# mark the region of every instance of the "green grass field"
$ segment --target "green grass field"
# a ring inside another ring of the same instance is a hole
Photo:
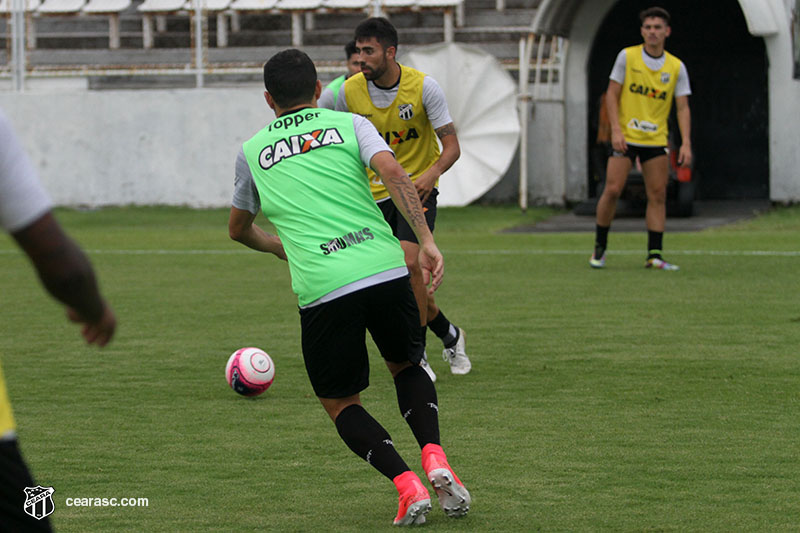
[[[683,267],[679,273],[644,270],[645,233],[612,233],[606,270],[589,269],[592,234],[518,234],[499,230],[550,216],[553,210],[530,210],[526,216],[511,207],[441,209],[436,234],[446,259],[446,276],[437,298],[446,315],[465,329],[474,371],[466,376],[451,376],[439,356],[441,343],[430,334],[428,351],[437,374],[443,443],[457,472],[474,496],[469,517],[449,520],[435,504],[425,528],[440,531],[796,531],[800,524],[800,208],[783,208],[744,223],[696,233],[666,233],[667,258]],[[301,358],[298,315],[286,264],[227,240],[227,211],[128,207],[90,212],[58,211],[59,220],[90,255],[119,319],[118,336],[105,350],[86,348],[58,305],[45,296],[26,260],[6,237],[0,237],[0,352],[18,424],[22,449],[40,484],[55,487],[53,524],[61,532],[389,531],[397,505],[393,486],[347,449],[311,392]],[[257,399],[238,397],[224,382],[224,366],[231,351],[250,344],[266,349],[277,363],[274,387]],[[401,453],[419,474],[419,449],[397,410],[391,379],[375,352],[371,386],[363,395],[365,406],[387,427]],[[66,507],[67,497],[147,497],[149,507]]]

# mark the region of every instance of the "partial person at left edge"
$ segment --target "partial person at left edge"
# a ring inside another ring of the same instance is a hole
[[[5,115],[0,110],[0,226],[9,233],[30,260],[43,285],[50,295],[64,305],[68,319],[81,325],[81,333],[87,343],[105,346],[113,337],[116,326],[115,315],[99,291],[94,271],[86,255],[65,233],[51,212],[52,203]],[[48,532],[53,530],[47,515],[37,519],[25,512],[26,494],[24,488],[37,486],[19,450],[14,419],[0,366],[0,530],[15,532]]]

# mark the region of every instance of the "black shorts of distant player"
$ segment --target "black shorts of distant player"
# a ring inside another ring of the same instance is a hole
[[[382,212],[385,219],[391,228],[393,233],[398,240],[418,243],[416,236],[411,228],[391,199],[387,199],[377,204]],[[427,224],[432,233],[434,229],[437,210],[437,202],[438,190],[434,188],[428,198],[423,204],[423,209]]]
[[[666,146],[640,146],[628,144],[627,149],[624,153],[611,149],[610,157],[628,157],[635,167],[637,156],[642,164],[651,159],[669,154]]]

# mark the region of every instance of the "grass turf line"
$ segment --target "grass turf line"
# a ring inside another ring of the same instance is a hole
[[[797,363],[800,317],[796,304],[798,256],[670,255],[668,250],[797,251],[800,209],[778,209],[750,222],[696,233],[666,233],[665,257],[682,265],[679,273],[644,270],[646,234],[611,234],[607,269],[590,270],[591,234],[507,234],[498,230],[547,217],[553,210],[494,208],[440,209],[435,235],[446,256],[446,276],[437,298],[446,315],[466,330],[474,368],[469,376],[452,376],[438,356],[440,342],[430,334],[427,348],[437,374],[443,443],[456,470],[474,495],[470,516],[453,522],[435,506],[427,522],[438,531],[625,530],[793,530],[799,514],[800,374]],[[298,316],[286,264],[228,241],[225,210],[126,208],[84,212],[59,210],[58,217],[80,244],[90,250],[230,250],[236,254],[90,254],[121,323],[115,343],[101,351],[85,348],[59,306],[45,297],[32,271],[7,237],[0,242],[0,290],[3,301],[0,353],[18,422],[22,449],[40,484],[56,487],[53,522],[58,531],[388,531],[397,506],[393,486],[346,449],[309,388],[300,353]],[[246,344],[262,347],[274,357],[278,371],[274,387],[257,400],[238,397],[225,385],[223,373],[228,354]],[[398,413],[390,378],[373,349],[371,386],[363,395],[365,406],[386,426],[410,466],[420,473],[417,445]],[[149,507],[65,507],[66,497],[132,497],[149,497]],[[566,250],[573,254],[471,254],[471,250]]]

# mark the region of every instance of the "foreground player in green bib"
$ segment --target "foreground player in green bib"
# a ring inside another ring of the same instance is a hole
[[[393,200],[421,242],[419,257],[431,294],[442,281],[443,259],[429,230],[415,188],[376,129],[364,117],[315,107],[322,89],[313,64],[305,53],[291,49],[276,54],[264,66],[265,98],[278,117],[244,143],[236,163],[235,189],[229,221],[229,236],[249,247],[288,260],[292,283],[300,308],[303,356],[312,387],[346,445],[395,484],[399,494],[399,506],[394,525],[422,524],[431,506],[428,490],[397,452],[388,433],[362,406],[359,393],[369,385],[369,368],[365,334],[368,329],[394,379],[399,408],[420,446],[423,470],[436,491],[443,510],[452,518],[466,515],[471,495],[450,468],[440,443],[436,389],[425,371],[419,366],[423,350],[418,311],[401,247],[372,198],[365,167],[372,168],[382,179]],[[260,209],[277,228],[278,236],[269,235],[253,223]]]

